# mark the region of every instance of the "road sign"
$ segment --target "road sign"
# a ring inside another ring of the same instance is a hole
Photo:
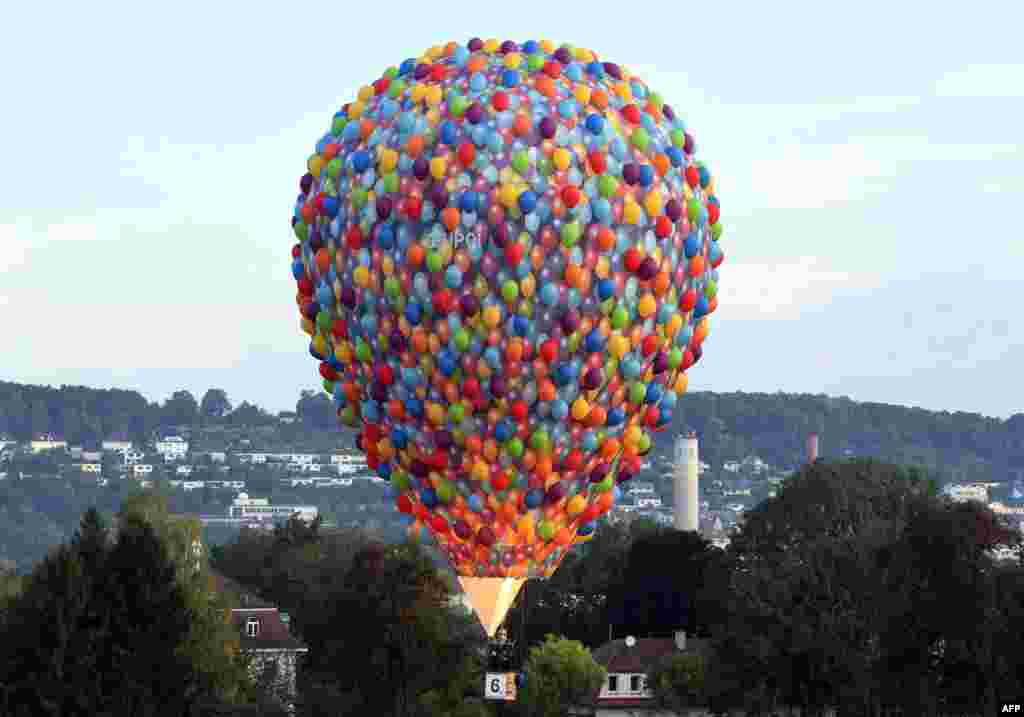
[[[501,701],[515,701],[516,697],[516,688],[515,673],[487,673],[485,676],[484,695],[485,699]]]

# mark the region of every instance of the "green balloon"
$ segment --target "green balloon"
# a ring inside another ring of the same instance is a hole
[[[614,486],[614,473],[609,473],[606,477],[599,482],[593,485],[596,492],[603,493],[611,490]]]
[[[454,498],[454,490],[452,484],[448,481],[442,479],[436,489],[436,495],[441,502],[446,504],[451,503]]]
[[[327,379],[323,379],[322,384],[324,391],[329,394],[334,394],[334,382]]]
[[[508,302],[512,302],[518,297],[519,291],[518,284],[512,280],[506,280],[501,289],[503,298]]]
[[[430,251],[426,258],[426,265],[428,270],[432,273],[439,273],[443,267],[443,262],[442,255],[437,251]]]
[[[345,406],[340,415],[341,421],[346,425],[351,426],[355,424],[355,415],[354,410],[352,406]]]
[[[717,285],[713,280],[709,280],[706,285],[704,290],[705,295],[709,300],[714,298],[717,294]]]
[[[518,150],[513,156],[511,165],[514,170],[521,175],[525,175],[528,171],[530,166],[530,161],[528,152],[524,150]]]
[[[383,188],[386,193],[396,193],[399,188],[399,178],[395,172],[391,172],[383,175]]]
[[[677,348],[673,348],[668,355],[668,365],[670,369],[674,369],[681,365],[683,358],[683,353],[681,349]]]
[[[392,99],[398,99],[406,89],[405,81],[399,79],[390,83],[388,90],[389,97]]]
[[[550,177],[554,172],[554,166],[552,161],[548,157],[543,157],[537,161],[538,170],[543,177]]]
[[[579,240],[581,233],[581,228],[578,221],[572,221],[562,225],[561,230],[561,239],[564,245],[568,247],[572,246]]]
[[[368,344],[362,340],[359,340],[356,351],[356,356],[361,362],[368,363],[372,361],[372,352]]]
[[[304,222],[300,220],[294,226],[294,232],[297,238],[301,241],[305,241],[308,236],[308,226]]]
[[[670,139],[673,145],[678,148],[684,147],[685,143],[685,132],[681,129],[673,129],[670,133]]]
[[[539,523],[537,527],[537,533],[540,538],[545,541],[549,541],[554,537],[555,531],[554,525],[550,521],[544,520]]]
[[[342,134],[347,123],[347,118],[339,115],[334,118],[332,122],[331,134],[337,136]]]
[[[468,332],[465,328],[460,328],[456,333],[454,337],[454,341],[456,349],[461,352],[465,352],[469,347],[471,340],[471,338]]]
[[[396,468],[391,475],[391,482],[394,489],[399,492],[405,491],[410,485],[408,476],[404,470],[400,468]]]
[[[645,399],[647,392],[647,387],[641,382],[635,381],[630,384],[629,393],[629,402],[635,404],[639,404]]]
[[[453,95],[449,101],[449,112],[455,117],[461,117],[468,107],[468,103],[465,97],[458,95]]]
[[[718,241],[722,233],[722,226],[720,222],[717,222],[711,226],[711,231],[713,241]]]
[[[646,151],[650,141],[650,137],[646,129],[642,127],[637,127],[632,133],[630,139],[631,143],[641,151]]]
[[[455,403],[450,406],[448,410],[448,416],[450,421],[454,424],[458,424],[463,421],[465,414],[465,409],[461,403]]]
[[[394,276],[388,276],[385,280],[383,286],[385,293],[388,298],[393,300],[399,297],[401,293],[401,286],[399,280]]]
[[[688,217],[690,222],[696,222],[697,219],[700,213],[701,208],[699,200],[694,198],[687,201],[687,209]]]
[[[614,195],[618,187],[618,183],[614,176],[606,174],[602,174],[598,180],[598,190],[602,197],[608,198]]]
[[[354,208],[360,208],[364,206],[368,199],[368,194],[366,189],[358,185],[351,190],[351,197]]]
[[[544,56],[538,53],[527,55],[527,67],[531,72],[535,72],[539,70],[543,67],[545,60]]]
[[[625,306],[620,304],[613,310],[611,318],[612,327],[617,330],[623,329],[629,323],[629,313]]]
[[[651,438],[646,432],[642,434],[638,444],[638,448],[641,453],[645,452],[650,448],[651,444]]]
[[[546,454],[550,447],[550,440],[546,431],[539,429],[532,434],[530,441],[531,448],[537,452],[542,454]]]
[[[520,458],[523,454],[524,448],[522,441],[518,437],[514,437],[506,444],[505,449],[510,456],[516,459]]]
[[[335,180],[339,175],[342,169],[342,162],[336,157],[329,161],[326,168],[327,170],[327,176]]]

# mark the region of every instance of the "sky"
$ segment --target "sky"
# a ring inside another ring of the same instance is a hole
[[[1017,32],[1024,22],[1024,3],[738,2],[691,3],[409,2],[326,4],[180,2],[8,3],[1,13],[5,101],[0,124],[0,380],[129,388],[161,402],[177,389],[224,388],[236,403],[247,399],[273,411],[293,409],[301,389],[318,387],[318,374],[295,310],[289,220],[306,159],[338,108],[389,67],[434,45],[473,38],[544,39],[585,47],[639,75],[686,119],[716,180],[724,228],[719,302],[702,362],[690,372],[690,390],[822,393],[849,398],[1003,417],[1023,411],[1020,367],[1024,365],[1024,246],[1019,213],[1024,205],[1024,53]]]

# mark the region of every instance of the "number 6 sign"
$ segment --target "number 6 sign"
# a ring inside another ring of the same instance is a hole
[[[515,677],[514,673],[487,673],[485,677],[484,695],[485,699],[504,701],[514,701],[516,697]]]

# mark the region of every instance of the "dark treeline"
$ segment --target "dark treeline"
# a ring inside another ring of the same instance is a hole
[[[559,689],[558,685],[600,685],[601,673],[583,646],[596,649],[611,637],[667,636],[682,628],[705,645],[697,656],[671,657],[650,676],[658,704],[666,708],[705,706],[720,715],[734,708],[765,717],[799,706],[802,715],[822,715],[831,707],[841,717],[996,714],[998,703],[1024,693],[1024,655],[1017,644],[1024,633],[1024,571],[1020,558],[1020,537],[983,505],[939,498],[924,473],[875,461],[814,463],[788,478],[777,495],[750,512],[725,551],[699,537],[644,523],[601,525],[593,540],[577,548],[549,581],[531,581],[506,619],[515,664],[527,674],[522,698],[506,713],[555,717],[589,693]],[[204,568],[181,560],[198,526],[170,518],[159,495],[131,495],[117,515],[118,535],[105,538],[97,514],[87,515],[73,541],[56,549],[26,578],[0,577],[0,695],[29,708],[26,714],[166,714],[153,706],[171,678],[191,701],[171,704],[178,714],[201,714],[200,704],[250,705],[252,715],[274,709],[264,691],[240,677],[241,660],[213,618],[221,604],[203,589]],[[378,714],[396,717],[484,717],[494,710],[479,699],[482,673],[488,667],[483,632],[472,617],[450,606],[456,585],[429,549],[413,544],[383,545],[360,530],[330,530],[294,519],[270,533],[244,531],[231,543],[210,548],[212,567],[289,612],[293,631],[310,647],[301,665],[295,708],[300,717]],[[143,639],[161,630],[168,640]],[[1011,559],[996,559],[1002,547]]]
[[[869,456],[903,465],[922,465],[954,478],[1004,481],[1010,476],[1024,477],[1024,412],[1005,421],[964,412],[940,412],[816,395],[693,392],[679,404],[675,429],[657,435],[656,449],[663,452],[677,432],[691,427],[700,434],[702,457],[713,464],[754,454],[776,466],[796,466],[802,462],[805,435],[816,431],[821,438],[822,457]],[[331,402],[323,392],[303,391],[296,404],[297,423],[288,423],[247,401],[234,406],[223,390],[212,388],[199,398],[186,391],[178,391],[162,403],[151,402],[135,391],[64,386],[57,388],[0,382],[0,432],[23,442],[40,433],[57,433],[73,444],[94,444],[111,435],[124,434],[136,441],[148,439],[154,431],[173,428],[201,429],[205,427],[261,429],[272,442],[293,440],[328,429],[337,444],[341,437]]]

